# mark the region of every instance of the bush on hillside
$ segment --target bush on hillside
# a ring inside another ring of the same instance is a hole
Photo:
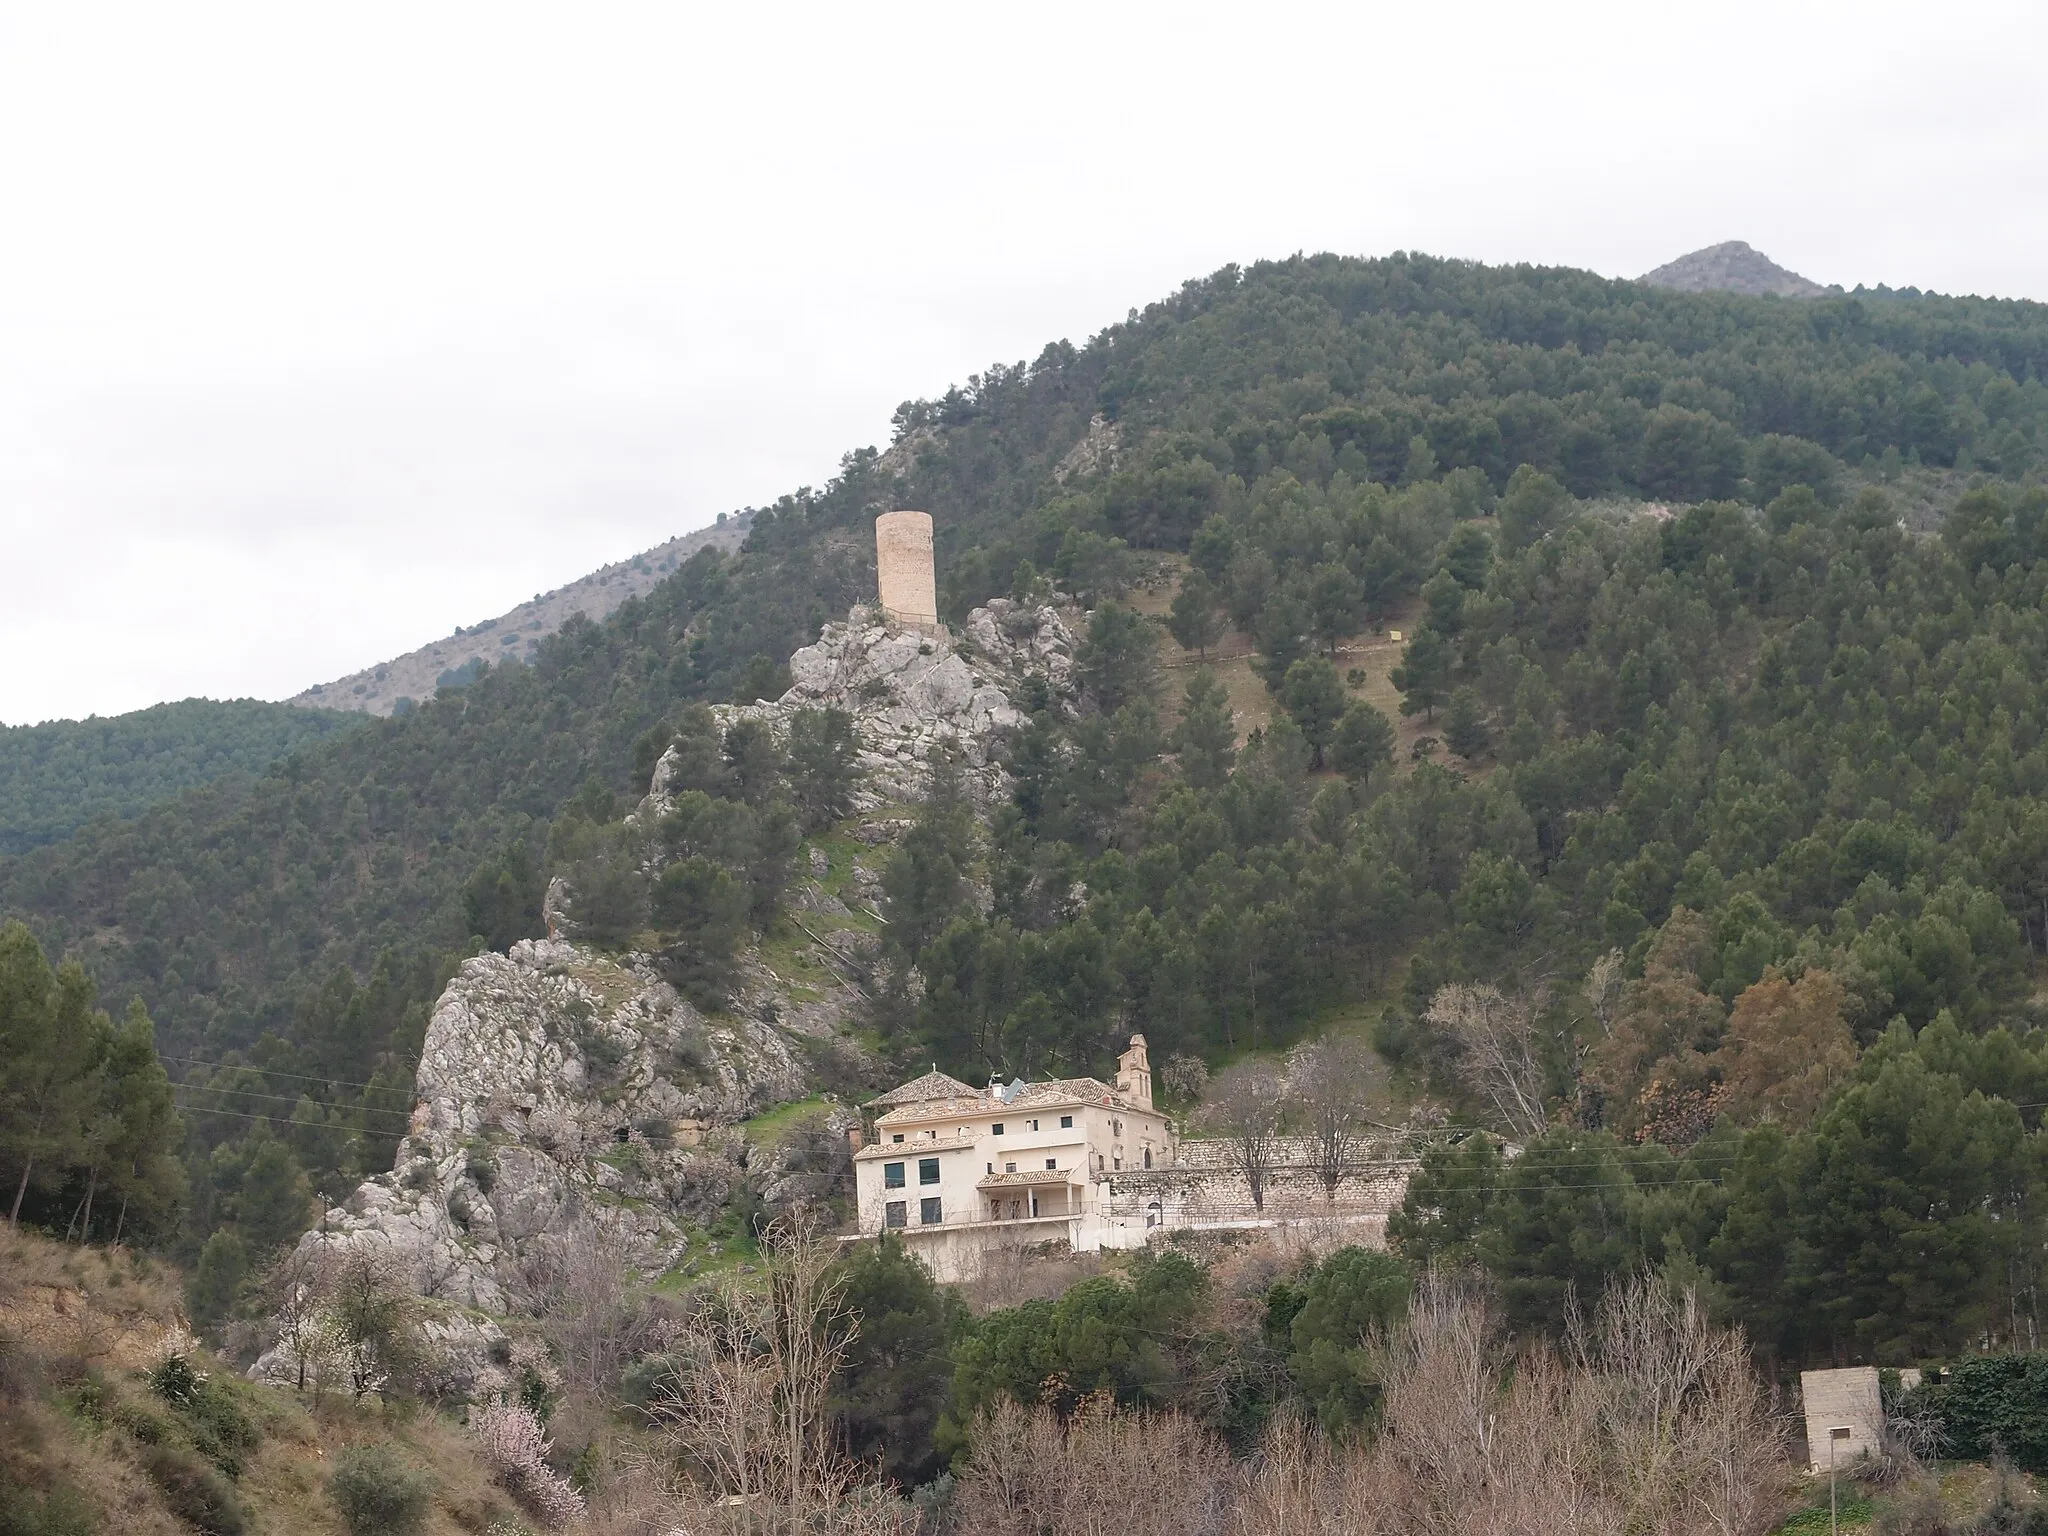
[[[390,1446],[358,1445],[340,1453],[328,1482],[328,1494],[353,1536],[410,1536],[422,1528],[432,1498],[428,1477],[401,1461]]]

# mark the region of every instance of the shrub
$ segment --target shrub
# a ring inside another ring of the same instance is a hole
[[[342,1452],[329,1479],[327,1492],[353,1536],[410,1536],[422,1528],[432,1495],[427,1477],[400,1461],[393,1447],[360,1445]]]
[[[0,1536],[92,1536],[99,1525],[90,1506],[74,1489],[59,1486],[41,1494],[12,1480],[4,1471],[0,1471]]]
[[[228,1480],[214,1467],[190,1451],[167,1442],[143,1446],[139,1457],[143,1468],[159,1488],[170,1511],[207,1536],[239,1536],[244,1529],[244,1516]]]
[[[1928,1380],[1904,1398],[1908,1415],[1932,1419],[1939,1428],[1942,1455],[1963,1460],[1986,1459],[1998,1449],[2020,1470],[2036,1474],[2048,1472],[2048,1352],[1972,1357],[1949,1368],[1946,1380]]]

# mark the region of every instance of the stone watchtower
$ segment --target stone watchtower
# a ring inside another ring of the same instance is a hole
[[[884,514],[875,520],[879,598],[886,623],[934,634],[940,629],[936,607],[932,520],[928,512],[900,510]]]

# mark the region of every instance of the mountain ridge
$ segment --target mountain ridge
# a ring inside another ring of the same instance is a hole
[[[529,664],[541,642],[579,613],[598,623],[629,598],[645,595],[700,549],[736,550],[744,542],[753,514],[750,510],[722,515],[707,527],[674,537],[626,559],[606,565],[498,615],[386,661],[306,689],[282,702],[295,706],[390,716],[433,697],[441,686],[470,682],[482,668],[510,660]]]

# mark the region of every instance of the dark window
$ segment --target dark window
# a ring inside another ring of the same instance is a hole
[[[1073,1115],[1064,1115],[1060,1117],[1060,1128],[1067,1129],[1073,1128]]]
[[[1017,1170],[1017,1164],[1014,1162],[1007,1162],[1005,1165],[1005,1173],[1014,1174]]]
[[[1149,1170],[1152,1166],[1152,1152],[1150,1148],[1146,1147],[1143,1153],[1143,1166]]]
[[[1046,1158],[1045,1163],[1046,1170],[1054,1170],[1058,1167],[1056,1158]]]
[[[925,1158],[918,1161],[920,1184],[928,1185],[940,1182],[940,1166],[938,1158]]]
[[[999,1136],[1004,1134],[1004,1123],[997,1122],[992,1124],[991,1134]]]
[[[892,1133],[892,1143],[902,1143],[905,1139],[904,1133]]]
[[[886,1202],[884,1225],[888,1228],[904,1228],[907,1224],[907,1203],[904,1199]]]
[[[1029,1131],[1036,1132],[1040,1129],[1039,1122],[1037,1119],[1033,1119],[1028,1122]]]
[[[885,1187],[891,1189],[904,1188],[906,1181],[905,1163],[895,1162],[885,1163],[884,1168]]]
[[[941,1200],[937,1197],[927,1197],[920,1200],[920,1224],[936,1224],[942,1221]]]

